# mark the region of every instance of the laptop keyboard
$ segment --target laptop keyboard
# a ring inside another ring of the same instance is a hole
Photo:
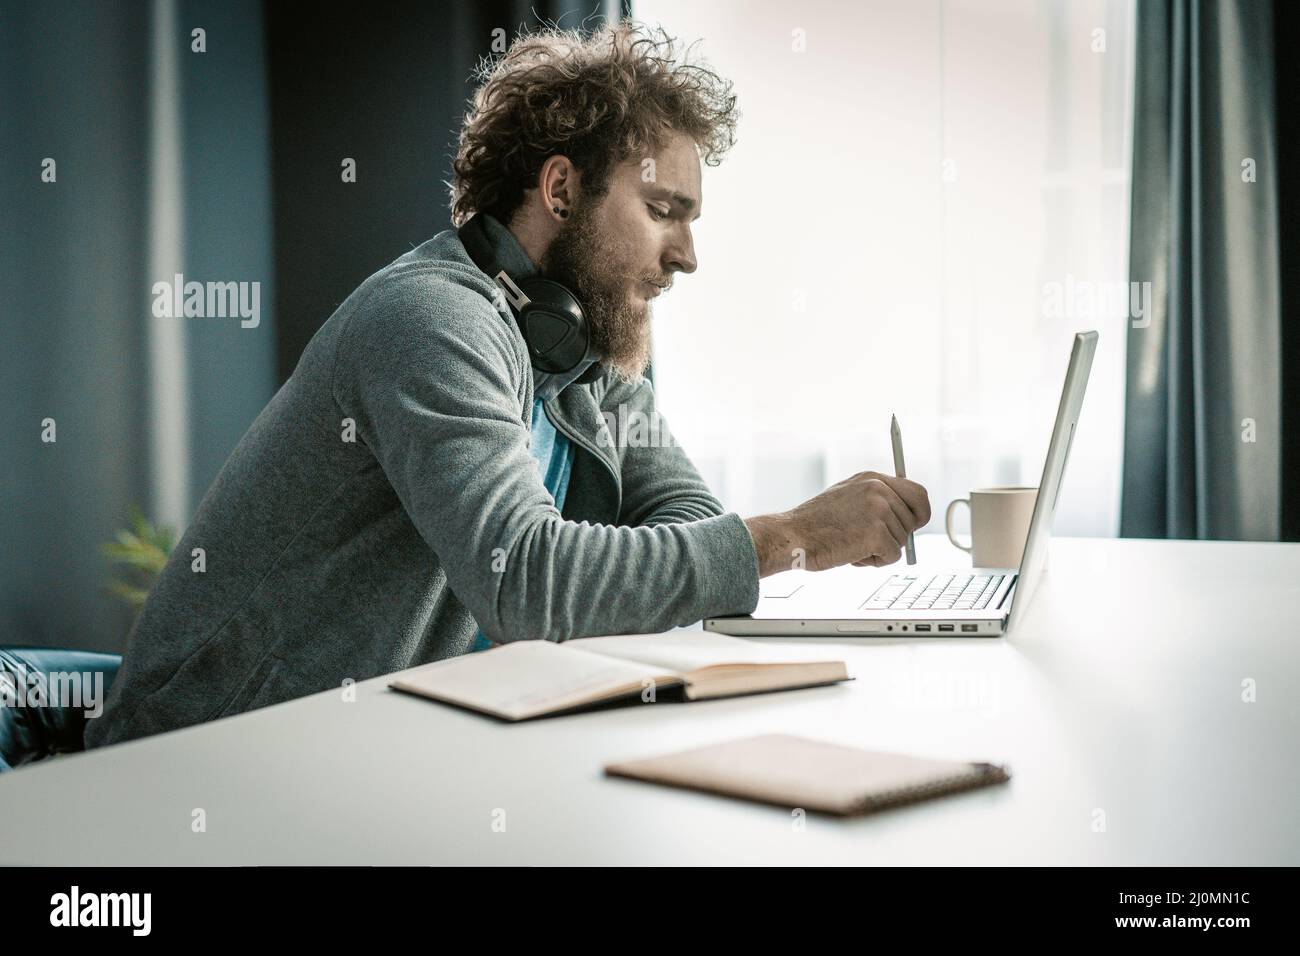
[[[1004,579],[1005,575],[938,575],[931,577],[895,574],[878,588],[862,606],[861,610],[983,610],[998,590]]]

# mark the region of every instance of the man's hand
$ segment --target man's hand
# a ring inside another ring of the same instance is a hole
[[[874,472],[862,472],[847,478],[787,512],[745,519],[758,553],[760,578],[799,566],[815,572],[847,564],[878,567],[894,563],[900,558],[908,535],[931,520],[931,511],[926,489],[916,482]]]

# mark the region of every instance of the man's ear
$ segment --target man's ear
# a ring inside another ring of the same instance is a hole
[[[570,160],[562,155],[553,155],[545,161],[539,173],[538,187],[547,213],[551,216],[561,220],[566,219],[575,208],[580,188],[580,173]]]

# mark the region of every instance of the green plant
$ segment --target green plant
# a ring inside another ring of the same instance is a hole
[[[130,527],[116,531],[116,540],[100,544],[101,551],[111,564],[125,565],[125,578],[112,578],[105,590],[119,597],[137,611],[142,607],[155,580],[165,565],[174,545],[175,533],[173,529],[164,525],[155,526],[144,517],[139,508],[132,506],[130,510]]]

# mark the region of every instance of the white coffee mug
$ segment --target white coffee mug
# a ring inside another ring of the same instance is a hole
[[[1019,568],[1023,556],[1038,490],[1034,487],[992,487],[973,490],[969,497],[952,501],[946,510],[945,527],[950,541],[957,547],[972,554],[972,566],[983,568]],[[971,545],[964,545],[956,539],[953,529],[954,511],[959,504],[966,504],[970,511]]]

